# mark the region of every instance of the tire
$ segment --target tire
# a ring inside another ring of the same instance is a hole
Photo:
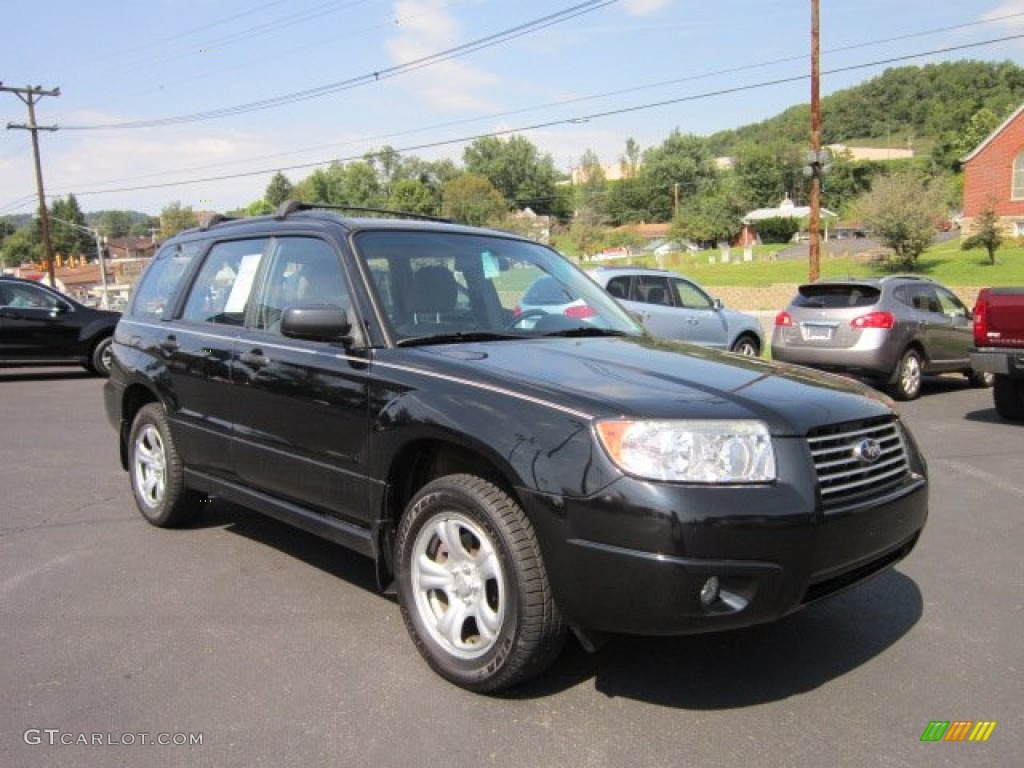
[[[433,670],[454,684],[475,692],[492,692],[518,684],[544,670],[557,657],[565,641],[566,628],[553,599],[535,533],[522,508],[498,487],[474,475],[460,474],[439,478],[426,485],[410,502],[399,527],[396,542],[398,600],[404,623],[418,650]]]
[[[199,511],[200,495],[185,488],[183,481],[183,467],[172,438],[164,409],[159,403],[149,403],[139,410],[133,422],[129,439],[129,473],[136,504],[143,517],[151,524],[161,528],[182,526],[194,520]]]
[[[990,388],[994,385],[995,374],[988,372],[972,371],[967,375],[970,386],[974,388]]]
[[[93,348],[90,357],[88,369],[99,376],[105,377],[109,377],[112,359],[112,337],[108,336],[99,340]]]
[[[891,378],[889,386],[890,393],[896,400],[907,401],[915,399],[920,395],[923,367],[921,354],[916,349],[908,349],[903,354]]]
[[[1000,416],[1010,421],[1024,421],[1024,380],[1020,379],[1015,380],[1005,375],[996,375],[994,383],[993,396],[995,407]]]
[[[733,344],[730,351],[741,356],[754,357],[759,357],[761,353],[761,346],[757,338],[748,334],[739,336]]]

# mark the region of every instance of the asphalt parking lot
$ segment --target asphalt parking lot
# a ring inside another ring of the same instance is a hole
[[[393,601],[376,593],[370,561],[242,509],[213,500],[197,527],[181,531],[155,530],[137,514],[102,407],[102,381],[69,370],[0,370],[0,766],[517,766],[1024,766],[1024,566],[1024,427],[998,420],[988,390],[972,390],[958,376],[929,381],[920,400],[899,405],[931,465],[931,518],[917,550],[893,571],[772,626],[689,638],[620,638],[593,656],[572,643],[548,675],[499,699],[466,693],[435,676],[413,650]],[[988,742],[921,742],[931,721],[995,721]]]

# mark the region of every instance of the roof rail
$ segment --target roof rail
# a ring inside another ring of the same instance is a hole
[[[275,213],[275,218],[281,220],[298,211],[309,210],[330,210],[345,211],[357,213],[369,213],[387,216],[445,223],[454,223],[452,219],[396,210],[346,205],[340,205],[320,203],[311,203],[292,200],[286,200],[279,205]]]
[[[237,220],[240,217],[228,216],[219,213],[215,213],[199,226],[200,231],[208,231],[213,226],[221,222]]]

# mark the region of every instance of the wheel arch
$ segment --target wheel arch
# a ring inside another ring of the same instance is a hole
[[[420,489],[433,480],[447,475],[470,474],[486,480],[498,487],[520,506],[525,508],[516,491],[515,472],[484,446],[472,447],[441,436],[419,437],[403,445],[393,456],[385,476],[385,492],[382,504],[381,516],[376,533],[378,582],[382,589],[390,592],[395,573],[395,535],[408,503]]]
[[[119,451],[122,468],[128,471],[129,465],[129,435],[137,413],[146,405],[153,402],[160,402],[160,398],[149,388],[139,383],[135,383],[127,387],[121,397],[121,419],[119,433]]]

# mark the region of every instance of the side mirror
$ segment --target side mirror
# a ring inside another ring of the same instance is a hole
[[[714,310],[722,310],[724,307],[724,305],[720,298],[714,298],[712,304]]]
[[[292,338],[316,341],[337,342],[347,343],[352,341],[351,330],[352,326],[345,311],[335,306],[308,306],[306,307],[292,307],[285,309],[282,315],[280,328],[282,335]]]

